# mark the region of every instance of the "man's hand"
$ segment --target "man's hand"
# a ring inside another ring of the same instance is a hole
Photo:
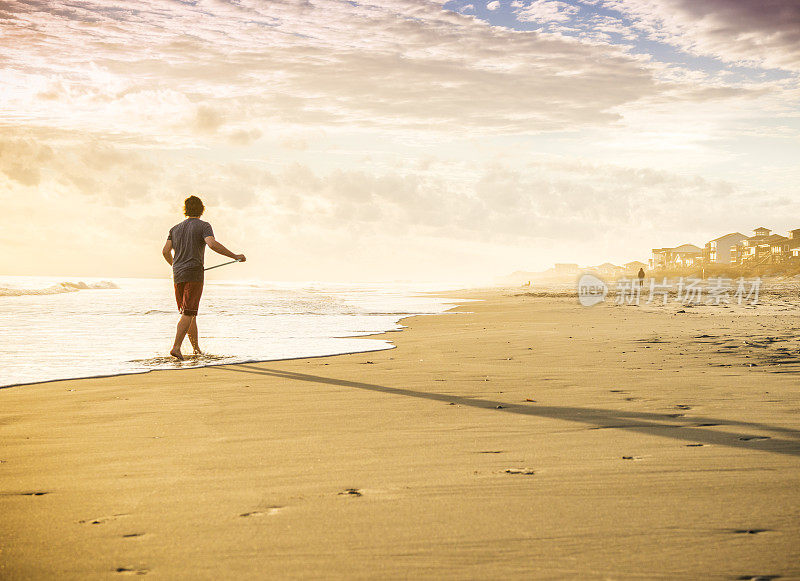
[[[236,254],[227,249],[225,246],[220,243],[212,236],[208,236],[204,238],[204,239],[208,247],[212,250],[224,256],[243,262],[246,260],[244,254]]]

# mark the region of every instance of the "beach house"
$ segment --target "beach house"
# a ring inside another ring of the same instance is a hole
[[[800,229],[794,229],[789,232],[788,257],[791,261],[796,261],[800,260]]]
[[[647,269],[648,265],[642,262],[638,261],[632,261],[623,265],[624,271],[626,275],[634,275],[638,274],[639,269]]]
[[[650,260],[650,268],[654,270],[660,269],[679,268],[698,265],[701,264],[703,256],[703,250],[698,246],[691,244],[684,244],[677,247],[669,247],[652,249],[652,257]]]
[[[580,271],[578,263],[556,263],[554,266],[554,273],[559,276],[570,276],[577,275]]]
[[[619,266],[607,262],[600,265],[594,266],[589,268],[589,270],[593,271],[604,277],[610,277],[612,278],[617,277],[623,274],[623,268]]]
[[[706,264],[729,264],[731,261],[731,248],[736,246],[740,242],[748,238],[745,234],[734,232],[716,238],[706,243],[703,252],[703,262]]]
[[[773,240],[771,244],[771,253],[773,262],[779,263],[786,262],[794,258],[800,257],[800,228],[789,231],[789,237],[780,237],[780,239]]]
[[[784,256],[789,256],[791,252],[787,245],[791,239],[777,234],[772,234],[770,229],[759,227],[754,230],[754,236],[745,239],[732,246],[730,250],[730,263],[733,264],[754,266],[753,265],[781,262]]]

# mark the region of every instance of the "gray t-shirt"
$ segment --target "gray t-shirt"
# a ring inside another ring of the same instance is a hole
[[[172,227],[169,232],[167,239],[172,241],[174,251],[173,268],[174,283],[204,281],[204,261],[205,237],[213,236],[213,231],[210,224],[197,218],[188,218],[182,222]]]

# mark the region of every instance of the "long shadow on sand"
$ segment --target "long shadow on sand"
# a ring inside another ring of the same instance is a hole
[[[800,430],[762,424],[694,416],[687,418],[648,412],[631,412],[616,410],[531,404],[524,405],[377,385],[333,378],[239,364],[215,368],[221,370],[270,376],[289,380],[319,383],[366,390],[395,395],[433,400],[478,408],[497,413],[510,413],[549,418],[592,425],[594,429],[601,428],[623,429],[696,443],[700,443],[796,456],[800,456]],[[735,433],[715,430],[704,429],[703,424],[737,426],[781,434],[785,439],[766,437],[762,434]]]

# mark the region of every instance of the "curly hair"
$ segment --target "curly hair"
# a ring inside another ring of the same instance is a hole
[[[202,215],[204,211],[204,206],[202,201],[196,196],[193,195],[185,199],[184,204],[184,215],[191,217],[198,217]]]

